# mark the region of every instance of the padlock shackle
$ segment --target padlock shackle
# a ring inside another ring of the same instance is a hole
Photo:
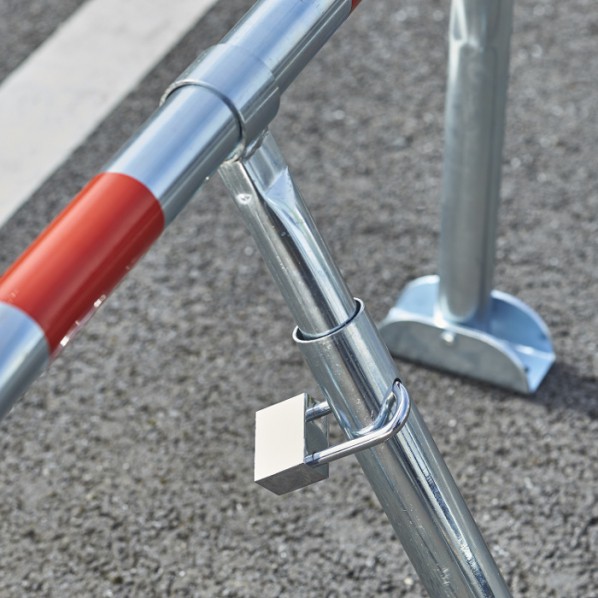
[[[399,380],[396,380],[389,394],[381,407],[381,412],[385,415],[394,407],[394,411],[391,417],[381,425],[368,427],[355,433],[356,437],[339,444],[311,454],[305,457],[304,464],[316,467],[329,463],[378,445],[386,441],[399,432],[406,422],[411,408],[411,403],[409,395],[406,389]]]

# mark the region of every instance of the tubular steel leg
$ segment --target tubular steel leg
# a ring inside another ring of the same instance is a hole
[[[262,144],[250,157],[222,165],[220,172],[281,291],[297,323],[295,338],[323,393],[346,435],[372,424],[372,414],[378,414],[388,389],[398,377],[397,369],[375,326],[360,302],[356,303],[349,292],[294,185],[285,162],[271,136],[267,134]],[[383,444],[360,453],[357,458],[430,596],[457,597],[510,596],[509,592],[484,541],[415,405],[398,434]]]
[[[555,360],[547,328],[536,313],[520,301],[506,294],[492,291],[507,87],[512,8],[512,0],[453,0],[450,27],[450,43],[446,111],[442,222],[440,243],[439,276],[421,278],[409,284],[379,328],[392,354],[429,365],[486,381],[523,393],[534,392]]]

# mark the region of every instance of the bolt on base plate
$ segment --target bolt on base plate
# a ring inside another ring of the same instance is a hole
[[[418,279],[407,285],[394,306],[378,327],[390,351],[394,356],[486,382],[524,394],[535,392],[555,360],[555,356],[547,327],[539,316],[525,304],[514,297],[499,291],[492,291],[488,321],[483,329],[448,322],[441,317],[437,309],[438,285],[438,276],[426,276]]]

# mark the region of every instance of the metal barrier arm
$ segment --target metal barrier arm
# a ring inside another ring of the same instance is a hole
[[[277,112],[280,95],[358,4],[358,0],[263,0],[257,3],[222,41],[205,53],[168,89],[161,106],[120,151],[5,273],[0,280],[0,417],[4,416],[23,392],[99,306],[205,181],[226,159],[239,154],[258,137]]]

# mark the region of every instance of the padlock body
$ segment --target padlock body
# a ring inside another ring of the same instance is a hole
[[[324,479],[328,478],[328,465],[312,466],[304,464],[305,456],[324,449],[328,447],[327,427],[317,420],[307,422],[305,417],[306,409],[316,403],[308,394],[304,393],[256,412],[255,464],[254,479],[258,484],[279,495],[285,494]]]

